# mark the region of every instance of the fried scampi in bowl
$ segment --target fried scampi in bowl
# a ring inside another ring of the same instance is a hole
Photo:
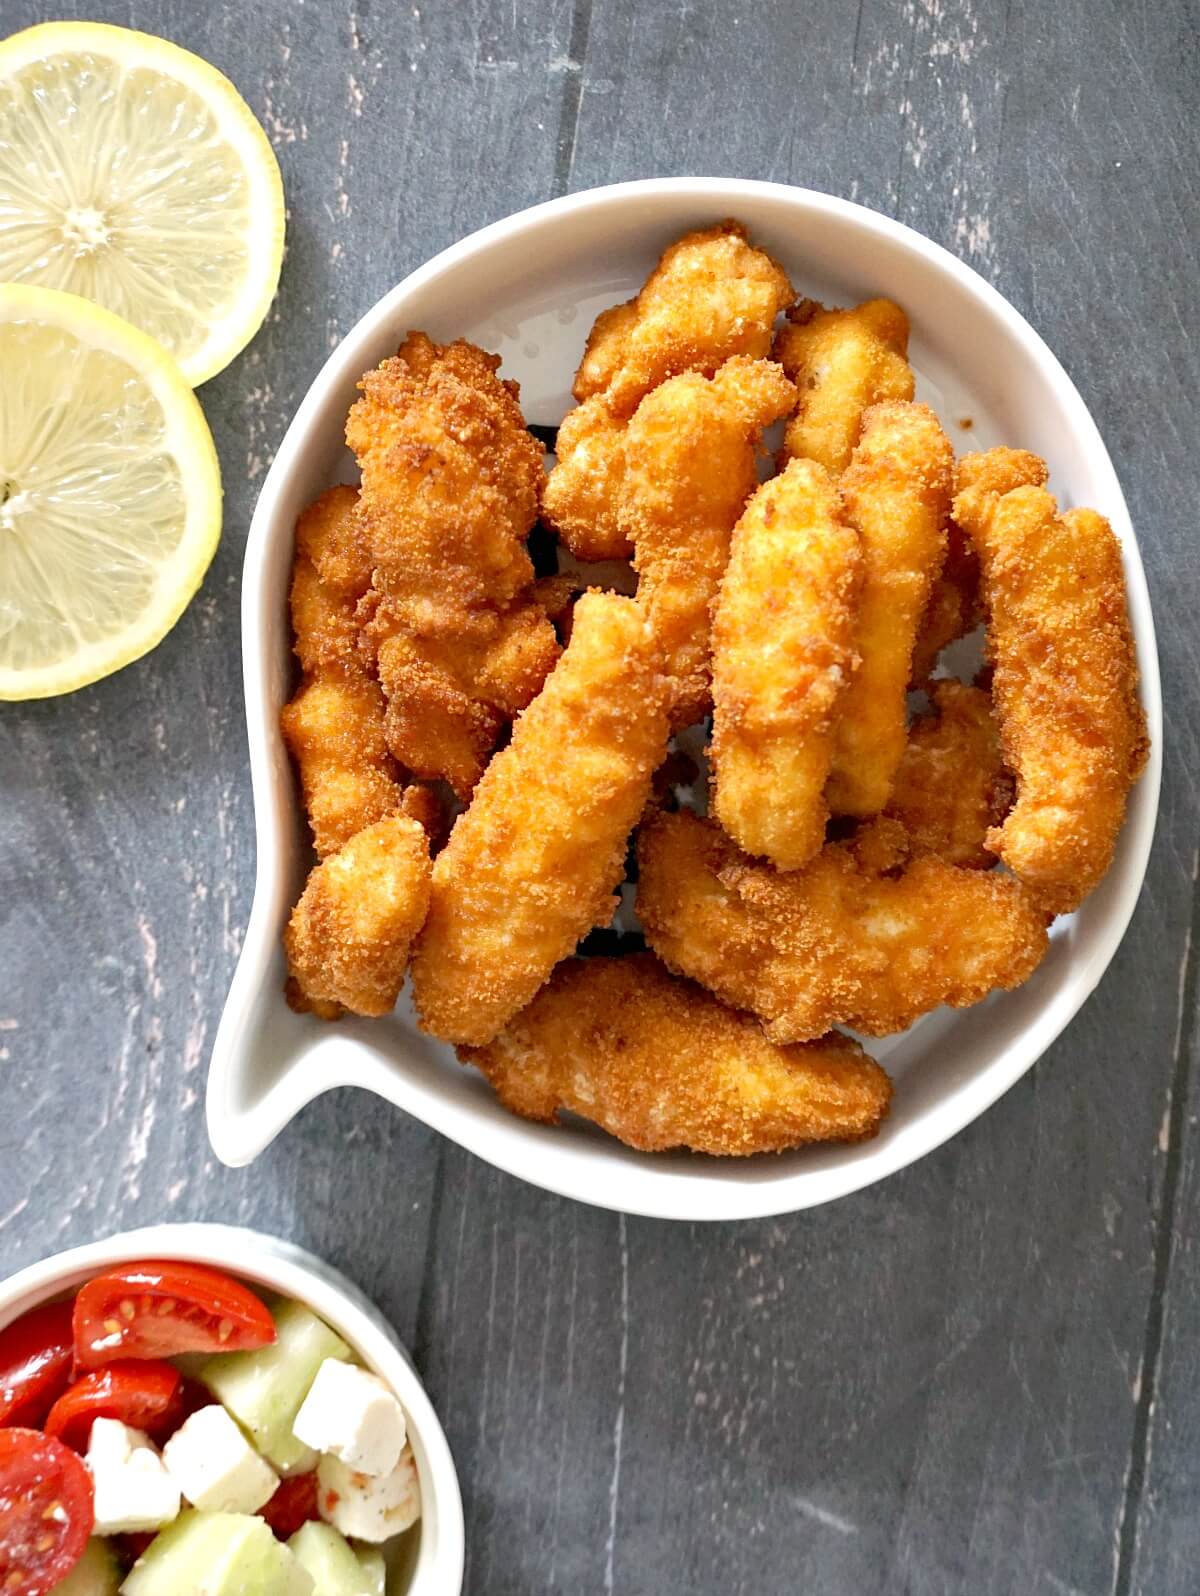
[[[943,419],[916,398],[905,309],[884,297],[836,307],[798,298],[781,265],[731,220],[677,238],[635,297],[601,312],[588,338],[549,473],[497,357],[463,340],[441,346],[419,331],[363,378],[345,430],[362,480],[324,493],[297,523],[290,608],[300,677],[281,720],[310,822],[316,863],[288,925],[289,1002],[318,1019],[389,1013],[410,970],[417,1023],[481,1072],[510,1111],[531,1120],[587,1119],[634,1149],[739,1156],[875,1135],[893,1098],[890,1080],[857,1039],[896,1035],[939,1006],[962,1008],[1026,982],[1045,956],[1052,917],[1073,910],[1104,876],[1147,748],[1117,541],[1098,511],[1058,508],[1039,457],[1010,448],[956,457]],[[583,940],[634,910],[650,951],[593,955]],[[951,673],[952,645],[984,625],[983,669]],[[708,743],[707,782],[681,796],[676,774]]]

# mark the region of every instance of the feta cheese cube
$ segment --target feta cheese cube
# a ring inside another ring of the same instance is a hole
[[[292,1426],[294,1437],[320,1452],[332,1454],[354,1471],[376,1477],[388,1475],[395,1469],[406,1442],[406,1420],[399,1401],[383,1381],[363,1368],[330,1357],[322,1363]]]
[[[114,1419],[102,1418],[93,1421],[86,1460],[94,1482],[95,1535],[156,1531],[179,1516],[181,1494],[147,1435]]]
[[[166,1444],[162,1459],[185,1499],[198,1509],[252,1515],[270,1499],[279,1484],[278,1477],[268,1463],[255,1451],[224,1407],[217,1403],[194,1412]]]
[[[376,1545],[407,1529],[420,1518],[421,1508],[419,1485],[411,1447],[405,1446],[399,1462],[389,1474],[378,1478],[353,1470],[336,1457],[328,1454],[322,1456],[318,1464],[318,1510],[322,1518],[345,1536]]]

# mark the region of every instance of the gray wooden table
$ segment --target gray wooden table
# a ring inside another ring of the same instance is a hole
[[[294,1238],[336,1261],[380,1302],[412,1346],[448,1429],[466,1492],[471,1596],[862,1593],[1046,1596],[1195,1592],[1200,1584],[1200,1179],[1196,1092],[1197,658],[1196,448],[1200,345],[1192,334],[1200,252],[1196,1],[684,0],[254,0],[0,0],[1,31],[76,13],[164,33],[209,57],[240,85],[277,146],[290,202],[289,250],[279,300],[249,353],[204,390],[227,488],[224,541],[201,595],[158,651],[112,680],[61,701],[0,708],[0,1268],[137,1222],[202,1217],[247,1222]],[[314,1104],[251,1170],[224,1170],[208,1151],[201,1106],[207,1056],[250,903],[254,855],[240,688],[238,590],[245,531],[264,470],[295,406],[335,341],[389,285],[462,233],[546,197],[622,178],[677,173],[735,174],[813,185],[881,208],[957,251],[1008,295],[1058,351],[1100,422],[1128,493],[1156,604],[1167,708],[1167,774],[1155,853],[1137,917],[1100,990],[1038,1067],[978,1124],[912,1170],[833,1207],[783,1220],[710,1228],[665,1225],[589,1211],[501,1176],[388,1107],[342,1092]]]

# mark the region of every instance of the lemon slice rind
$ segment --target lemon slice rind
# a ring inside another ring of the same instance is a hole
[[[163,450],[177,461],[185,488],[183,525],[173,551],[156,566],[152,597],[124,627],[44,667],[13,669],[0,664],[0,701],[14,701],[57,696],[96,682],[150,652],[174,626],[199,587],[220,539],[222,494],[219,465],[213,439],[199,403],[171,355],[153,339],[114,314],[78,296],[36,286],[0,283],[0,326],[15,322],[39,325],[71,335],[90,351],[100,351],[126,364],[150,394],[163,418]]]
[[[281,173],[268,136],[235,86],[209,62],[167,40],[110,24],[62,21],[35,25],[0,42],[0,82],[45,58],[84,52],[109,59],[124,68],[156,71],[182,84],[199,98],[216,121],[221,136],[238,155],[249,189],[250,229],[241,236],[251,259],[235,299],[214,323],[202,344],[180,356],[179,369],[194,388],[218,373],[249,343],[264,321],[277,289],[283,257],[286,212]]]

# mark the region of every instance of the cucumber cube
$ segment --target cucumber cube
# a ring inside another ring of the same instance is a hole
[[[253,1351],[213,1355],[202,1368],[201,1379],[254,1440],[259,1451],[284,1475],[305,1471],[315,1465],[316,1455],[293,1436],[292,1425],[320,1366],[326,1358],[350,1358],[352,1349],[304,1305],[285,1299],[272,1310],[278,1336],[275,1344]]]

